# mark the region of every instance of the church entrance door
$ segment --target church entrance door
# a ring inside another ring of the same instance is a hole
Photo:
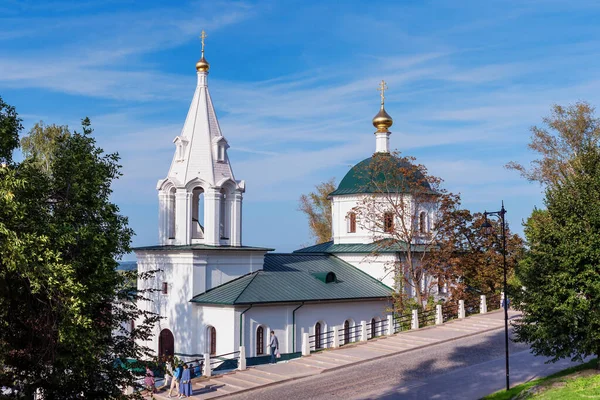
[[[164,329],[160,332],[159,339],[159,356],[163,356],[172,357],[174,354],[174,337],[172,333],[169,329]]]

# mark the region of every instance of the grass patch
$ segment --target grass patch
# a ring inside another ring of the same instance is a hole
[[[538,379],[515,386],[508,391],[503,390],[484,397],[481,400],[508,400],[512,399],[521,393],[536,386],[542,387],[547,389],[540,393],[531,398],[554,400],[555,399],[588,399],[593,398],[600,399],[600,375],[594,374],[590,376],[582,376],[575,379],[560,379],[572,375],[576,375],[582,371],[598,368],[598,359],[594,359],[586,363],[563,370],[550,376]]]

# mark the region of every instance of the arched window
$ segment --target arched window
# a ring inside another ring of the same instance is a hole
[[[167,217],[168,219],[168,229],[167,233],[168,239],[175,239],[176,229],[176,189],[174,188],[170,190],[168,197],[168,208],[169,212]]]
[[[322,332],[321,325],[318,321],[315,325],[315,349],[321,349],[322,347],[322,341],[321,334]]]
[[[198,187],[193,190],[192,195],[192,239],[204,239],[204,209],[205,205],[204,190],[200,187]]]
[[[159,350],[158,352],[160,356],[165,356],[169,357],[174,355],[174,337],[172,333],[169,329],[162,329],[159,335]]]
[[[356,213],[354,212],[350,212],[348,215],[348,233],[355,233],[356,231]]]
[[[390,233],[394,231],[394,213],[392,212],[388,212],[384,213],[384,230],[386,233]]]
[[[425,213],[424,211],[420,213],[419,218],[419,231],[422,235],[423,234],[427,232],[427,224],[426,211]]]
[[[210,355],[216,355],[216,329],[212,326],[208,328],[209,338],[209,351]]]
[[[348,320],[347,319],[344,323],[344,344],[346,344],[350,342],[350,321]]]
[[[263,355],[264,353],[264,329],[261,325],[257,328],[256,341],[256,354],[259,355]]]
[[[371,321],[371,338],[373,338],[377,336],[376,327],[376,321],[374,317]]]

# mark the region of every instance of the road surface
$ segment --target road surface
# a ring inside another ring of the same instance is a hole
[[[293,399],[456,399],[464,400],[476,399],[505,387],[504,330],[494,331],[393,356],[289,382],[230,396],[231,400],[252,399],[268,400]],[[545,364],[546,358],[533,356],[526,345],[511,343],[510,348],[511,385],[520,383],[556,372],[575,364],[566,359],[555,364]]]

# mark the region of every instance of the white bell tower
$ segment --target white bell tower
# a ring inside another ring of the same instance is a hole
[[[245,189],[245,181],[236,181],[227,155],[228,143],[221,132],[208,89],[207,80],[209,64],[204,57],[204,41],[206,34],[202,30],[202,55],[196,66],[198,80],[195,92],[181,133],[172,141],[175,145],[175,152],[167,178],[159,181],[157,185],[159,200],[159,244],[164,245],[182,245],[203,244],[211,246],[241,246],[242,212],[242,200]]]

